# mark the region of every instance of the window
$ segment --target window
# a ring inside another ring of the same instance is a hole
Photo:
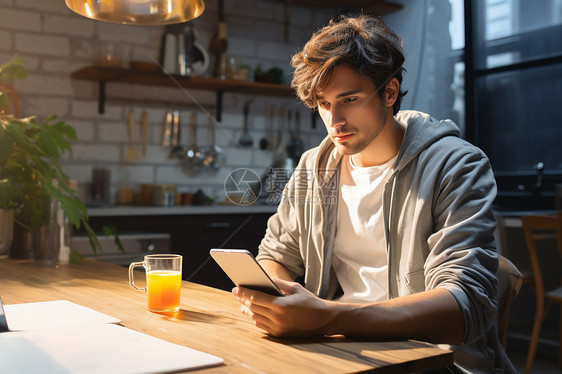
[[[472,51],[467,51],[467,85],[474,91],[466,93],[474,100],[467,100],[467,125],[468,139],[484,150],[489,157],[496,175],[499,189],[498,200],[509,203],[518,198],[534,199],[535,208],[554,209],[554,184],[562,182],[562,40],[562,0],[543,0],[537,1],[515,0],[467,0],[467,7],[472,21],[467,29],[467,42],[470,33]]]

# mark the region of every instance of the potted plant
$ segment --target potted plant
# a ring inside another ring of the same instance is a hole
[[[30,232],[42,229],[51,235],[56,235],[47,225],[55,218],[57,208],[63,212],[68,221],[77,228],[84,227],[88,235],[92,249],[97,252],[101,247],[96,235],[88,223],[88,211],[80,200],[67,175],[62,171],[59,160],[65,152],[71,152],[71,142],[76,140],[75,129],[53,116],[40,120],[35,117],[17,118],[3,109],[0,113],[0,211],[13,213],[14,224]],[[0,65],[0,82],[7,78],[21,78],[26,77],[22,59],[16,57],[7,63]],[[10,104],[5,101],[14,98],[15,90],[7,98],[5,94],[0,94],[0,108],[9,108]],[[45,243],[34,243],[35,246]]]

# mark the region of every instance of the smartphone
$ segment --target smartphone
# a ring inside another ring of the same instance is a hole
[[[255,259],[249,251],[241,249],[210,249],[210,255],[237,286],[248,288],[269,294],[275,296],[284,296],[283,292],[281,291]]]

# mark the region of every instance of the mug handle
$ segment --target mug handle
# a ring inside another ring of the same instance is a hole
[[[129,269],[129,283],[132,288],[138,291],[146,291],[146,288],[141,288],[137,287],[134,283],[134,277],[133,272],[135,267],[144,267],[144,263],[142,262],[134,262],[130,264]]]

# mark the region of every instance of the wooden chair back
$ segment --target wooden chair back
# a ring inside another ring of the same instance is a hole
[[[535,318],[528,351],[525,373],[530,374],[532,369],[539,339],[542,323],[551,305],[555,303],[562,305],[562,279],[559,279],[557,285],[554,289],[545,290],[544,278],[539,259],[539,250],[547,247],[536,245],[546,240],[556,239],[559,258],[554,260],[558,261],[562,260],[562,212],[557,212],[557,214],[550,216],[536,216],[530,215],[521,217],[524,232],[533,272],[536,298],[536,307]],[[559,344],[559,352],[558,363],[562,369],[562,310],[560,311]],[[554,268],[559,269],[556,265]]]
[[[538,245],[542,241],[556,239],[559,259],[562,259],[562,212],[557,212],[557,215],[530,215],[521,217],[522,225],[529,254],[534,277],[535,288],[537,296],[537,300],[544,298],[545,288],[543,275],[539,259],[539,251],[542,246]]]

